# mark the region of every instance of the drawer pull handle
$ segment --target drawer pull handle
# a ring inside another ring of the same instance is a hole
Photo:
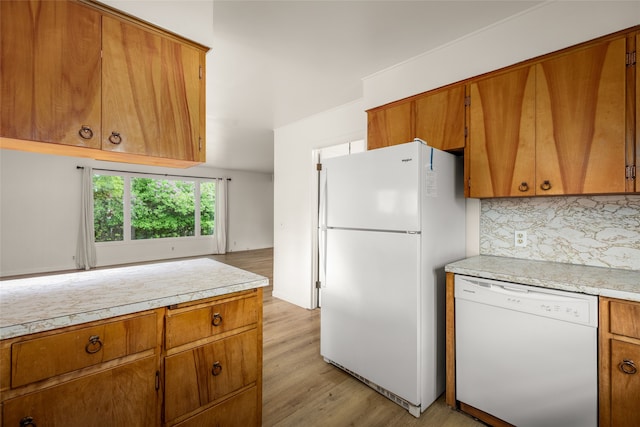
[[[89,354],[93,354],[98,352],[102,349],[103,345],[103,344],[98,335],[94,335],[89,338],[89,341],[85,347],[85,351]]]
[[[546,180],[540,185],[540,187],[541,189],[545,191],[546,191],[552,188],[550,181]]]
[[[222,323],[223,319],[220,313],[214,313],[212,321],[212,325],[215,326],[220,326]]]
[[[81,138],[86,139],[91,139],[93,136],[94,135],[92,130],[91,127],[90,127],[86,125],[82,125],[80,131],[79,129],[79,134]]]
[[[36,427],[36,425],[33,420],[33,417],[27,416],[20,420],[20,426],[23,427],[29,426]]]
[[[627,374],[631,375],[637,373],[637,368],[635,364],[632,360],[624,359],[619,365],[620,370],[624,373]]]
[[[520,192],[527,192],[529,189],[528,183],[526,182],[522,182],[519,186],[518,188]]]
[[[222,370],[222,366],[219,361],[215,361],[217,362],[214,362],[212,367],[212,371],[211,371],[213,376],[217,376],[221,374]]]
[[[109,137],[108,140],[113,144],[117,145],[121,143],[122,142],[122,138],[119,132],[117,132],[113,131]]]

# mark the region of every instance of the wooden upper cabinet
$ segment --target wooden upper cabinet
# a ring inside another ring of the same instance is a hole
[[[500,197],[533,195],[535,179],[535,73],[535,67],[529,66],[473,82],[470,86],[469,139],[467,153],[469,189],[469,197]]]
[[[627,66],[628,73],[632,81],[635,74],[635,85],[629,85],[634,88],[635,96],[631,96],[628,105],[632,106],[630,115],[632,124],[629,131],[631,135],[628,139],[627,148],[627,165],[628,169],[627,186],[627,191],[634,192],[632,191],[640,192],[640,185],[638,182],[640,179],[640,73],[638,70],[638,60],[640,56],[638,52],[640,49],[640,30],[630,40],[634,42],[633,49],[628,49],[629,52],[635,53],[635,66]],[[633,107],[635,107],[635,121],[633,121]],[[630,54],[630,62],[634,56]],[[635,103],[632,101],[635,97]]]
[[[8,1],[0,1],[0,147],[11,149],[125,162],[180,167],[192,166],[205,161],[205,47],[123,14],[107,6],[87,0],[75,1]]]
[[[625,171],[625,124],[626,37],[620,37],[542,61],[536,65],[536,190],[538,194],[563,194],[608,193],[624,192],[626,184]]]
[[[459,84],[428,92],[383,106],[368,111],[368,133],[367,144],[369,150],[413,141],[417,137],[425,141],[429,146],[443,150],[462,150],[465,145],[465,84]]]
[[[10,138],[95,148],[100,148],[101,120],[101,65],[100,52],[101,46],[100,13],[76,2],[48,1],[4,1],[0,3],[0,125],[0,136]]]
[[[413,102],[409,100],[398,102],[390,105],[381,107],[368,111],[367,144],[369,150],[409,142],[413,140],[414,136]]]
[[[103,16],[103,126],[102,149],[126,153],[193,161],[202,160],[200,146],[203,135],[200,116],[201,100],[203,93],[203,56],[200,51],[116,18]]]
[[[423,94],[415,99],[415,136],[427,142],[429,146],[444,150],[456,150],[463,149],[465,145],[465,85],[460,84],[452,87]]]
[[[628,188],[627,170],[629,121],[627,98],[627,71],[625,65],[627,37],[623,35],[565,51],[533,63],[472,82],[470,90],[470,124],[466,164],[469,197],[484,197],[624,193]]]

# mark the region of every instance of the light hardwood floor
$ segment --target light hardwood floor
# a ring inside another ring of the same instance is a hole
[[[485,425],[470,417],[447,407],[442,396],[418,418],[411,416],[408,412],[346,373],[325,362],[320,355],[320,310],[307,310],[273,297],[271,293],[273,276],[273,249],[263,249],[211,256],[216,260],[269,277],[271,286],[265,289],[264,302],[263,426],[291,427],[306,426],[330,427],[353,426],[379,427],[394,426],[468,427]]]

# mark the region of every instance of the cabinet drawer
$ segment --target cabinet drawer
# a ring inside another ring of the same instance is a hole
[[[11,372],[11,387],[14,388],[51,377],[154,348],[157,340],[156,329],[157,322],[155,312],[145,315],[123,320],[100,324],[57,334],[13,343],[11,350],[12,367]]]
[[[2,421],[1,425],[8,426],[32,425],[41,427],[48,426],[80,427],[93,426],[156,426],[157,393],[155,389],[156,356],[151,356],[96,374],[90,375],[55,386],[18,397],[3,402]],[[26,423],[30,417],[33,424]]]
[[[223,397],[227,394],[256,382],[258,377],[258,342],[257,331],[253,329],[218,341],[170,356],[165,359],[165,419],[169,421],[186,414]]]
[[[208,306],[193,308],[188,308],[169,310],[166,319],[166,348],[170,349],[184,344],[206,338],[241,327],[257,323],[257,297],[253,295],[248,297],[219,303],[213,303]]]
[[[241,426],[246,427],[259,425],[258,417],[257,398],[257,389],[254,387],[246,391],[190,418],[176,425],[176,427],[199,427],[222,426]]]
[[[640,339],[640,303],[617,301],[610,301],[610,332],[614,334]]]

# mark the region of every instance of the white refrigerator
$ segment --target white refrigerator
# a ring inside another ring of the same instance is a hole
[[[420,141],[403,144],[325,160],[322,165],[320,184],[320,212],[319,219],[321,310],[321,354],[325,360],[346,371],[408,410],[416,418],[444,391],[445,379],[445,264],[465,257],[465,200],[463,194],[463,169],[462,158],[427,146]]]

